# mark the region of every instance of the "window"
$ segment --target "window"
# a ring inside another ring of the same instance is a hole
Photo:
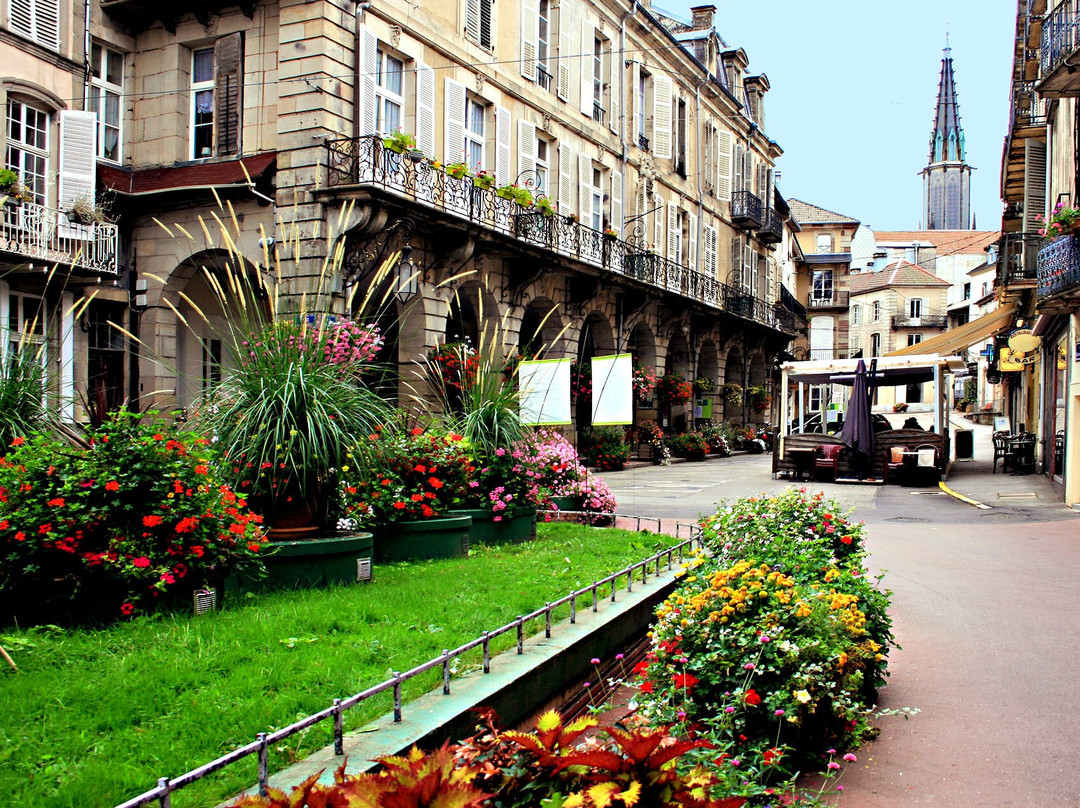
[[[60,0],[12,0],[7,6],[9,14],[9,23],[11,30],[53,51],[59,51],[60,41]]]
[[[907,342],[908,346],[915,345],[921,343],[923,338],[922,334],[916,333],[910,333],[907,337]]]
[[[190,158],[196,159],[239,154],[242,117],[242,33],[237,33],[220,38],[212,47],[197,48],[192,51],[190,126],[191,147]]]
[[[592,116],[594,120],[600,123],[604,123],[603,91],[604,83],[603,79],[604,73],[604,57],[603,52],[604,40],[598,37],[593,38],[593,51],[591,63],[592,73],[592,89],[593,111]]]
[[[870,335],[871,345],[871,350],[870,357],[876,357],[880,355],[881,345],[881,334],[876,332]]]
[[[812,278],[812,300],[820,302],[832,301],[833,296],[833,270],[814,270]]]
[[[221,339],[205,338],[202,342],[201,381],[203,393],[207,393],[219,386],[222,379],[222,343]]]
[[[550,183],[550,160],[553,149],[551,142],[541,137],[537,137],[536,142],[535,168],[536,176],[536,186],[534,190],[534,195],[545,195],[549,193]]]
[[[11,293],[8,297],[8,336],[11,342],[8,350],[17,350],[19,343],[23,341],[39,345],[43,343],[46,333],[45,315],[42,298],[23,294]]]
[[[587,219],[588,226],[595,230],[603,230],[603,192],[604,182],[603,169],[593,165],[591,171],[591,177],[585,188],[587,196],[583,206]]]
[[[377,50],[375,99],[376,111],[376,132],[381,135],[387,135],[397,132],[402,125],[404,65],[403,61],[387,53],[381,47]]]
[[[125,316],[128,307],[123,303],[92,300],[85,315],[88,324],[87,385],[91,400],[103,400],[109,409],[117,407],[122,403],[124,396],[125,338],[122,328],[126,327]]]
[[[97,157],[114,162],[121,162],[121,100],[123,93],[123,54],[94,42],[91,51],[91,85],[89,91],[89,109],[97,115]]]
[[[33,195],[33,201],[43,206],[46,202],[46,182],[49,176],[49,149],[48,134],[50,121],[48,112],[28,104],[9,98],[7,109],[7,147],[5,161],[6,167],[16,172]]]
[[[676,103],[675,131],[675,146],[676,152],[674,170],[681,176],[685,178],[687,174],[687,105],[685,99],[680,97]]]
[[[880,322],[881,318],[881,304],[879,301],[875,301],[872,305],[872,322]]]
[[[471,168],[485,168],[485,130],[486,106],[471,97],[467,97],[465,112],[464,145],[465,160]]]
[[[923,300],[917,298],[909,299],[909,317],[913,319],[919,319],[923,314]]]
[[[963,289],[962,300],[969,300],[971,297],[971,293],[972,287],[971,282],[967,282],[963,284]]]
[[[861,306],[858,304],[854,304],[851,309],[850,316],[850,324],[854,326],[861,324]]]
[[[637,120],[637,131],[639,147],[646,150],[648,149],[648,136],[646,126],[647,95],[648,79],[648,74],[641,72],[639,76],[638,83],[636,90]]]
[[[214,134],[214,48],[204,48],[195,50],[192,57],[192,81],[191,85],[192,101],[192,157],[196,159],[213,156]]]
[[[486,50],[492,50],[492,0],[466,0],[465,29],[467,38]]]
[[[816,252],[820,254],[829,254],[833,252],[833,238],[832,234],[824,233],[819,233],[816,237]]]
[[[551,90],[552,74],[550,70],[552,8],[550,0],[540,0],[539,5],[536,80],[538,85],[545,90]]]
[[[861,358],[862,354],[861,339],[859,335],[855,334],[850,336],[849,341],[849,358]]]

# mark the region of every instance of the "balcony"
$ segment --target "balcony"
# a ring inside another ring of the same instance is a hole
[[[762,203],[759,197],[748,191],[738,191],[732,194],[731,207],[731,217],[734,225],[747,229],[759,229],[762,224]]]
[[[774,210],[770,208],[765,208],[763,214],[763,221],[757,233],[758,239],[764,243],[773,244],[781,242],[783,234],[783,221],[779,214]]]
[[[722,310],[778,330],[785,330],[785,316],[764,300],[740,293],[713,278],[622,240],[583,225],[573,216],[547,215],[498,196],[495,190],[477,188],[469,177],[453,177],[424,158],[418,161],[385,148],[382,138],[368,136],[328,142],[327,191],[351,192],[375,189],[407,204],[496,232],[524,247],[538,248],[612,275],[697,302],[712,309]]]
[[[913,317],[906,315],[894,315],[892,318],[892,325],[893,329],[900,328],[947,328],[948,324],[948,315],[924,315],[917,317]]]
[[[56,265],[114,276],[118,274],[118,230],[116,224],[106,223],[79,224],[71,222],[65,212],[26,202],[19,205],[7,200],[0,208],[0,254],[10,254],[19,262],[39,261],[46,266]]]
[[[1080,296],[1080,241],[1071,236],[1065,236],[1053,240],[1040,249],[1038,254],[1037,281],[1038,308],[1040,312],[1051,313],[1063,313],[1075,310]]]
[[[1039,262],[1039,248],[1046,241],[1036,233],[1008,233],[1001,238],[997,282],[998,286],[1003,287],[1006,293],[1034,287],[1038,278],[1037,266]]]
[[[536,83],[542,90],[550,91],[552,86],[553,76],[543,67],[538,64],[536,67]]]
[[[847,308],[849,303],[849,291],[834,291],[829,295],[812,295],[808,301],[807,309],[814,310],[833,308]]]
[[[1055,99],[1080,96],[1080,72],[1076,71],[1076,58],[1080,49],[1080,11],[1073,11],[1070,3],[1063,3],[1048,15],[1043,22],[1040,56],[1041,78],[1037,88],[1042,97]]]

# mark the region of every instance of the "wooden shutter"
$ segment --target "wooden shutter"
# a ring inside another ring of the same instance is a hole
[[[573,44],[573,33],[571,7],[569,1],[565,0],[558,6],[558,29],[557,33],[558,49],[558,56],[556,90],[558,98],[564,101],[569,101]]]
[[[1025,142],[1024,171],[1023,232],[1035,232],[1042,226],[1038,221],[1046,214],[1046,144],[1029,138]]]
[[[465,0],[465,31],[466,37],[475,43],[480,44],[480,8],[483,0]]]
[[[97,117],[95,112],[64,110],[59,113],[60,144],[59,149],[59,207],[64,210],[69,210],[77,199],[94,200],[96,185],[96,147]]]
[[[705,275],[711,279],[716,279],[717,275],[717,227],[710,225],[705,225],[703,229],[703,270]]]
[[[713,193],[715,190],[715,182],[716,178],[715,169],[715,130],[710,122],[705,125],[704,145],[704,153],[702,166],[703,172],[703,180],[704,188],[707,193]]]
[[[686,265],[692,270],[697,270],[697,239],[698,217],[695,213],[690,213],[688,217],[688,235],[686,252],[687,258]]]
[[[621,88],[623,71],[622,60],[622,55],[612,42],[608,52],[609,61],[608,112],[608,126],[612,132],[618,132],[621,124],[620,115]]]
[[[733,235],[731,243],[731,268],[728,275],[728,283],[736,288],[741,289],[742,285],[742,271],[743,247],[739,235]]]
[[[596,33],[591,21],[584,21],[581,27],[581,37],[579,65],[580,88],[579,109],[585,115],[591,117],[593,113],[594,94],[593,89],[593,56]]]
[[[521,0],[521,14],[520,19],[521,39],[520,43],[521,51],[520,73],[530,82],[535,82],[537,73],[536,64],[538,54],[539,32],[539,0]]]
[[[519,119],[518,124],[518,161],[517,165],[518,175],[522,176],[523,182],[530,182],[535,183],[536,159],[537,148],[536,125],[527,120]],[[550,193],[550,189],[542,189],[546,193]]]
[[[609,227],[621,235],[623,228],[623,173],[612,170],[611,175],[610,208],[611,211]]]
[[[717,170],[717,183],[716,188],[717,196],[722,200],[727,201],[731,199],[732,171],[732,137],[730,132],[721,129],[717,134],[716,160]]]
[[[559,181],[558,208],[560,213],[567,215],[573,211],[573,201],[572,194],[573,182],[572,177],[573,155],[568,145],[562,143],[559,147]]]
[[[748,191],[752,191],[753,185],[753,168],[754,160],[753,155],[748,149],[743,151],[743,162],[742,169],[743,173],[742,182],[742,189]]]
[[[435,157],[435,70],[426,64],[418,63],[416,67],[416,147],[430,157]]]
[[[579,213],[582,224],[591,227],[591,216],[592,212],[591,205],[592,197],[591,193],[592,183],[592,158],[586,153],[578,154]]]
[[[447,164],[464,161],[464,142],[466,99],[466,88],[464,84],[450,79],[444,79],[445,161]]]
[[[60,0],[11,0],[9,7],[9,23],[12,31],[26,37],[55,52],[60,50]]]
[[[671,261],[676,261],[678,257],[677,252],[679,228],[680,224],[679,217],[679,205],[677,201],[668,203],[667,212],[667,236],[666,257]]]
[[[750,244],[744,244],[742,268],[743,285],[752,295],[755,291],[753,282],[756,273],[752,272],[756,267],[755,258],[753,248]]]
[[[215,75],[214,98],[215,153],[219,156],[226,155],[237,155],[241,153],[243,64],[243,48],[242,31],[218,39],[215,45]]]
[[[495,107],[495,178],[498,185],[510,184],[513,180],[511,162],[511,114],[509,109],[502,107]]]
[[[479,0],[479,14],[480,18],[479,22],[480,28],[478,41],[481,47],[491,50],[493,46],[492,33],[492,11],[493,5],[492,0]]]
[[[360,63],[358,111],[362,135],[381,134],[376,132],[376,98],[375,93],[377,70],[377,37],[370,29],[362,27],[359,44],[360,50]]]
[[[671,77],[657,75],[652,77],[653,85],[653,135],[651,143],[653,152],[656,157],[671,158],[672,154],[672,106],[673,84]]]
[[[651,206],[654,210],[653,215],[654,230],[653,237],[653,247],[656,252],[660,254],[664,241],[664,228],[665,210],[662,197],[658,194],[654,194],[653,205]]]

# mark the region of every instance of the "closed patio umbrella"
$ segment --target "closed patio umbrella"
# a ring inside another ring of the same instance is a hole
[[[864,477],[874,452],[874,433],[871,414],[871,392],[870,379],[864,361],[860,359],[856,367],[846,415],[840,436],[853,452],[852,463],[860,478]]]

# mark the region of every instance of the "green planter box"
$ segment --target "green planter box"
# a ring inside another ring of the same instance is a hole
[[[354,584],[371,579],[373,552],[373,534],[361,532],[332,537],[268,543],[264,560],[267,570],[265,579],[249,575],[230,577],[226,584],[226,591],[268,591],[285,589],[318,588],[334,584]]]
[[[469,532],[470,541],[477,544],[490,545],[525,542],[536,538],[536,508],[514,508],[504,511],[503,517],[496,521],[492,512],[486,509],[455,509],[452,513],[471,517],[472,522]]]
[[[398,561],[468,557],[471,519],[467,514],[448,517],[393,523],[377,527],[375,534],[374,552],[376,561]]]
[[[581,498],[577,496],[555,496],[550,499],[551,503],[561,511],[581,511],[583,503]]]

